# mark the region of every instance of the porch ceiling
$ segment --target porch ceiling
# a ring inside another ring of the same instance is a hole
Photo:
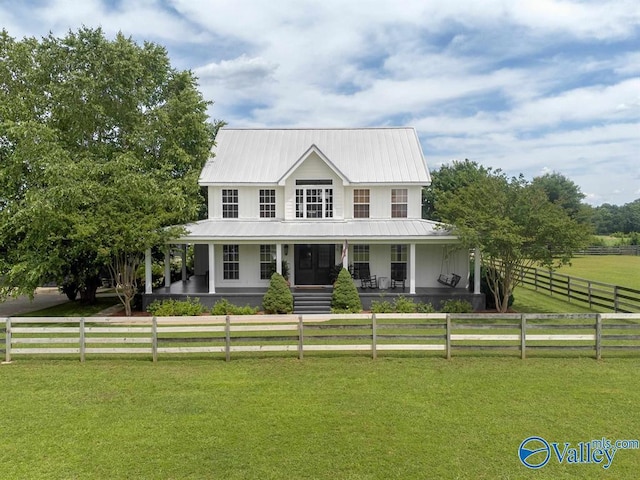
[[[329,221],[325,220],[305,221],[289,221],[268,219],[258,220],[226,220],[209,219],[186,225],[187,234],[175,241],[179,243],[216,242],[224,241],[245,242],[261,242],[340,243],[344,241],[374,243],[404,242],[423,243],[454,243],[458,240],[451,232],[440,228],[438,223],[426,220],[412,219],[376,220],[372,219],[347,221],[343,220]]]

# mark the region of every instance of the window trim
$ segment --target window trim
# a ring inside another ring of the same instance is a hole
[[[408,218],[408,188],[391,188],[391,218]]]
[[[223,280],[240,280],[240,259],[239,244],[225,244],[223,247]]]
[[[275,244],[260,244],[259,247],[259,270],[260,280],[270,280],[271,276],[275,270],[276,246]]]
[[[276,205],[277,195],[275,189],[259,189],[259,218],[276,218]]]
[[[222,205],[222,218],[239,218],[239,200],[238,189],[221,189]]]
[[[366,188],[367,189],[353,189],[353,218],[370,218],[370,199],[371,201],[370,189]],[[363,215],[360,209],[366,210],[366,215]],[[358,215],[355,211],[359,211]],[[367,201],[363,201],[364,198]]]

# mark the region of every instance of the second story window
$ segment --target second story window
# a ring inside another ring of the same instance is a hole
[[[370,189],[354,189],[353,206],[353,218],[370,218]]]
[[[222,214],[223,218],[238,218],[238,189],[222,189]]]
[[[276,196],[275,189],[259,189],[260,215],[261,218],[276,218]]]
[[[391,218],[407,218],[408,214],[407,199],[408,198],[407,189],[391,189]]]
[[[325,186],[331,184],[330,180],[325,181],[323,180],[312,181],[298,180],[296,191],[296,218],[333,218],[333,188]]]

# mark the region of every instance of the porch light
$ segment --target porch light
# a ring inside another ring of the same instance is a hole
[[[284,255],[287,256],[288,256],[289,247],[288,244],[285,244],[284,247]]]

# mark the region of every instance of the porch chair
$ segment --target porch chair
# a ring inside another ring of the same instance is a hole
[[[406,274],[406,264],[400,264],[398,265],[392,265],[391,272],[391,284],[389,288],[394,289],[401,284],[403,292],[405,290]]]
[[[361,264],[358,269],[358,275],[361,282],[361,288],[364,289],[368,288],[373,289],[378,289],[378,283],[376,275],[371,275],[370,273],[369,264]]]

